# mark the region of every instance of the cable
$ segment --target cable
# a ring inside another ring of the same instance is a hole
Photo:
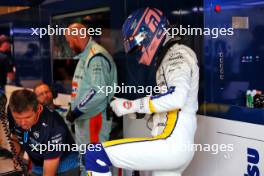
[[[17,153],[13,142],[15,142],[11,137],[11,133],[9,127],[8,119],[6,114],[5,112],[6,98],[4,94],[0,94],[0,123],[1,123],[3,127],[3,131],[7,139],[7,141],[9,145],[11,150],[11,154],[6,153],[10,158],[12,153],[12,157],[14,165],[14,169],[17,171],[21,170],[19,168],[19,166],[22,170],[22,173],[19,174],[22,175],[26,176],[27,174],[26,170],[26,166],[23,164],[22,160],[19,156],[20,153]],[[2,151],[4,152],[3,149]]]
[[[24,175],[26,175],[26,167],[23,163],[21,158],[19,156],[20,153],[17,153],[13,142],[15,141],[11,139],[11,134],[9,128],[8,121],[6,116],[5,113],[1,112],[0,113],[0,123],[2,124],[3,128],[5,134],[9,145],[11,150],[11,154],[8,155],[11,156],[12,154],[12,158],[14,165],[14,169],[18,171],[19,170],[21,170],[18,168],[21,168]]]

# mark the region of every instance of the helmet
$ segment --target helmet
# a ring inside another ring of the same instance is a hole
[[[164,28],[166,28],[168,24],[168,21],[161,11],[155,8],[151,8],[147,7],[147,8],[134,11],[126,20],[123,25],[122,30],[124,46],[126,53],[137,53],[138,61],[143,64],[150,65],[159,47],[162,43],[165,35],[165,31]]]

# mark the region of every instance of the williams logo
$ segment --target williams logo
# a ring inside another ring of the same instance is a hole
[[[260,157],[259,159],[259,154],[257,150],[252,148],[247,148],[247,163],[248,161],[247,169],[247,173],[244,174],[244,176],[260,176],[260,174],[258,166],[259,161]]]
[[[33,133],[33,134],[36,140],[37,139],[39,138],[39,133],[40,132],[36,131],[34,132]]]

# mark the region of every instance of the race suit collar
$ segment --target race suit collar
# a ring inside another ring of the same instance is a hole
[[[165,39],[164,38],[164,43],[160,47],[155,59],[156,60],[155,65],[156,69],[158,69],[161,64],[162,61],[170,47],[179,42],[179,39],[177,38],[172,38],[172,37],[167,35]]]

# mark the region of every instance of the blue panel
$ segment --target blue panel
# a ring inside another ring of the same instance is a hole
[[[204,41],[204,82],[205,86],[204,97],[206,103],[203,110],[205,114],[212,115],[224,118],[242,121],[260,124],[264,124],[264,111],[259,109],[251,109],[245,108],[246,103],[245,98],[245,94],[248,89],[255,89],[264,91],[263,77],[264,73],[264,47],[263,42],[264,36],[262,33],[264,30],[264,21],[262,17],[264,16],[264,1],[246,1],[248,0],[230,1],[225,0],[219,1],[204,0],[205,9],[204,18],[204,23],[205,27],[214,28],[230,28],[234,22],[238,22],[233,17],[243,17],[242,23],[246,24],[248,18],[248,27],[235,29],[234,30],[234,36],[220,36],[214,39],[209,36],[205,36]],[[221,7],[221,11],[217,12],[213,9],[218,3]],[[224,112],[220,110],[223,104],[226,109]]]
[[[36,36],[32,36],[30,32],[33,32],[26,27],[17,26],[13,26],[11,32],[13,40],[14,50],[14,55],[18,82],[19,86],[21,83],[23,86],[23,81],[32,80],[42,80],[50,84],[51,82],[51,68],[49,50],[48,39],[43,38],[41,39]]]

